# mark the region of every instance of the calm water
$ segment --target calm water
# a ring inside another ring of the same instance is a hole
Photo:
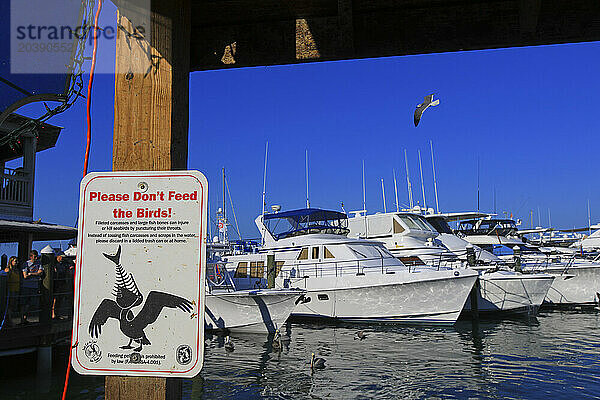
[[[229,354],[223,347],[223,338],[216,336],[207,339],[205,365],[200,377],[184,382],[184,399],[323,398],[336,399],[357,398],[474,398],[545,399],[600,398],[600,313],[548,312],[529,320],[521,319],[480,322],[477,328],[469,322],[460,322],[453,328],[429,328],[386,326],[365,326],[294,324],[287,326],[291,341],[281,352],[274,352],[266,335],[232,336],[236,350]],[[55,372],[51,379],[43,380],[35,376],[35,355],[1,361],[0,399],[57,399],[62,389],[62,366],[66,363],[64,350],[57,350],[55,356]],[[73,373],[69,391],[69,399],[103,399],[103,379],[83,377]],[[326,368],[311,375],[309,367],[310,356],[313,351],[326,360]],[[353,339],[358,329],[364,329],[368,336],[364,341]]]

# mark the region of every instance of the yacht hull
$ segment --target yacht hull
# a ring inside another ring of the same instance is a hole
[[[227,330],[235,332],[254,333],[271,333],[280,328],[289,317],[297,302],[302,297],[303,292],[296,290],[254,290],[250,291],[240,291],[224,293],[215,293],[207,294],[205,302],[205,330]]]
[[[504,313],[524,313],[530,315],[536,315],[554,280],[554,276],[547,274],[520,274],[509,271],[497,271],[480,275],[478,283],[477,298],[477,304],[478,312],[487,314]],[[464,312],[471,312],[471,294],[464,307]]]
[[[352,322],[415,323],[451,325],[455,323],[464,305],[466,299],[477,278],[476,271],[466,270],[459,271],[397,272],[393,274],[382,274],[348,275],[337,277],[309,277],[298,280],[299,287],[308,290],[304,302],[297,305],[292,314],[295,317],[317,317]]]
[[[544,271],[556,277],[546,297],[546,302],[551,305],[594,305],[598,303],[598,293],[600,293],[600,265],[591,264],[575,265],[568,268],[566,272],[564,267],[549,267]]]

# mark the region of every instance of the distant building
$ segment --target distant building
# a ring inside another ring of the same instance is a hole
[[[44,123],[38,123],[27,117],[12,113],[0,126],[0,243],[18,243],[18,255],[21,260],[27,259],[33,241],[67,240],[76,237],[77,233],[76,228],[52,224],[39,220],[33,222],[36,153],[54,147],[60,134],[62,128]],[[22,166],[15,168],[6,168],[6,162],[22,158]]]

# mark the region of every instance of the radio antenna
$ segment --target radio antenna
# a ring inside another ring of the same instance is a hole
[[[418,151],[419,167],[420,171],[420,175],[422,194],[423,206],[426,212],[427,209],[425,194],[422,169],[421,154],[419,149]]]
[[[384,184],[384,180],[385,179],[381,178],[381,182],[382,194],[383,205],[384,213],[387,213],[386,203],[385,194]]]
[[[395,190],[395,198],[396,212],[400,212],[399,211],[398,194],[396,177],[395,173],[395,169],[393,169],[394,188]]]
[[[436,206],[436,211],[439,215],[439,208],[438,195],[436,177],[435,167],[434,154],[432,142],[430,139],[431,156],[432,162],[433,179],[434,185],[435,198]]]
[[[308,155],[308,151],[306,148],[305,159],[306,179],[306,207],[309,208],[310,208],[309,196],[309,172]]]
[[[414,206],[412,191],[408,164],[407,156],[407,153],[406,149],[404,149],[405,163],[406,174],[407,186],[409,199],[409,203],[411,210]]]

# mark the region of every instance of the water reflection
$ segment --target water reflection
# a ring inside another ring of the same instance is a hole
[[[273,336],[248,335],[232,337],[236,344],[236,351],[228,354],[222,347],[223,338],[214,337],[207,341],[205,365],[201,377],[186,383],[187,394],[193,399],[234,398],[436,398],[551,398],[595,397],[600,390],[596,377],[600,371],[600,359],[597,355],[600,343],[599,321],[596,313],[554,313],[540,314],[539,318],[479,322],[461,321],[453,328],[385,326],[319,325],[291,324],[284,333],[292,338],[279,353],[272,348]],[[327,367],[311,376],[309,362],[312,351],[326,359]],[[369,337],[362,341],[353,339],[358,330],[365,330]]]
[[[205,337],[206,357],[202,373],[196,379],[184,381],[184,399],[327,398],[335,399],[400,398],[435,398],[548,399],[597,398],[600,391],[600,319],[597,313],[550,312],[540,314],[537,319],[520,319],[478,322],[461,321],[453,328],[389,326],[290,324],[284,329],[281,349],[273,347],[274,335],[246,335],[230,336],[236,347],[232,353],[224,348],[225,337],[214,335]],[[61,395],[67,352],[65,348],[56,350],[51,382],[35,377],[35,354],[0,360],[0,399],[56,399]],[[80,376],[73,372],[69,389],[69,399],[102,399],[104,391],[103,377]],[[310,358],[312,352],[326,359],[326,368],[311,375]],[[354,340],[357,330],[364,330],[368,337],[363,340]]]

